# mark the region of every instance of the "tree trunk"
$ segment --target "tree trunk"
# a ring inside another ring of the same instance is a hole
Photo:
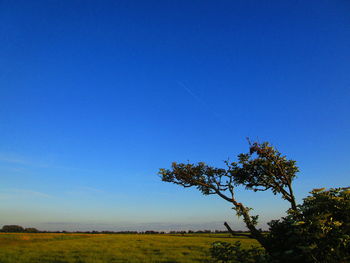
[[[269,251],[269,245],[266,240],[262,233],[257,229],[256,228],[252,221],[247,209],[240,203],[234,202],[233,202],[236,208],[242,215],[245,223],[250,232],[252,237],[258,241],[266,250],[267,251]]]
[[[237,237],[246,237],[253,238],[251,235],[239,234],[232,230],[230,226],[229,226],[227,222],[224,222],[224,225],[232,236]]]

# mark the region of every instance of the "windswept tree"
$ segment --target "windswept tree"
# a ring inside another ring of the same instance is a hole
[[[267,142],[261,143],[255,142],[253,143],[249,142],[249,152],[240,154],[236,162],[225,161],[226,168],[218,168],[210,166],[202,162],[196,164],[186,163],[172,163],[171,169],[160,169],[159,173],[163,181],[172,183],[186,187],[196,187],[203,195],[216,195],[233,205],[233,209],[236,211],[237,215],[242,217],[253,238],[257,239],[262,246],[268,251],[269,249],[269,243],[260,230],[256,227],[258,216],[252,216],[250,213],[251,208],[247,207],[238,200],[235,195],[235,188],[243,185],[246,189],[254,191],[266,191],[270,190],[274,195],[279,195],[290,204],[291,210],[296,210],[297,206],[293,192],[292,183],[296,176],[298,169],[294,160],[289,160]],[[230,232],[234,234],[229,226],[225,221],[225,225]]]
[[[265,249],[264,251],[258,248],[242,249],[239,242],[233,245],[229,243],[216,242],[211,249],[211,256],[219,262],[264,263],[297,263],[301,262],[310,263],[341,263],[350,262],[350,187],[324,189],[314,189],[309,197],[305,198],[302,204],[297,206],[293,192],[292,183],[296,176],[298,169],[294,160],[289,160],[268,143],[249,143],[249,153],[239,154],[236,162],[225,162],[226,168],[218,168],[210,166],[202,162],[195,164],[173,163],[171,169],[160,169],[159,173],[164,181],[180,185],[184,187],[195,187],[205,195],[216,195],[231,203],[238,216],[242,216],[245,223],[251,234]],[[268,223],[270,232],[264,234],[256,227],[258,217],[250,214],[251,209],[240,202],[235,196],[235,190],[237,186],[244,186],[247,190],[258,191],[272,191],[274,195],[279,195],[291,205],[286,216],[278,220],[274,220]],[[225,221],[225,225],[230,232],[235,234]]]

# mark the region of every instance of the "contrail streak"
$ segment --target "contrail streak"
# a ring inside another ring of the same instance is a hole
[[[188,87],[183,83],[179,81],[178,80],[178,85],[184,89],[193,99],[206,108],[207,108],[206,110],[210,112],[217,120],[225,124],[225,125],[229,125],[229,124],[222,115],[219,114],[211,108],[209,104],[204,100],[196,94]]]

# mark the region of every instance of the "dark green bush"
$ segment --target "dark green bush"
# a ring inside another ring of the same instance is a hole
[[[350,192],[349,188],[338,188],[326,191],[323,189],[316,189],[311,192],[312,195],[304,199],[303,204],[298,206],[296,211],[290,210],[288,216],[279,220],[270,221],[270,231],[267,237],[270,248],[270,254],[282,262],[330,262],[350,262]]]
[[[248,249],[242,249],[241,244],[238,240],[235,244],[224,242],[214,242],[211,247],[210,252],[212,257],[216,262],[229,263],[233,262],[248,263],[269,263],[273,262],[272,260],[262,248],[252,247]]]
[[[297,210],[290,209],[287,216],[279,220],[274,220],[269,223],[270,231],[265,236],[268,246],[267,250],[262,250],[258,248],[242,249],[239,242],[234,245],[227,243],[222,243],[218,242],[214,243],[211,249],[211,254],[214,260],[218,262],[241,262],[248,263],[253,262],[257,263],[270,262],[293,263],[341,263],[350,262],[350,188],[338,188],[328,190],[320,189],[316,189],[311,192],[311,196],[305,198],[302,205],[298,205]]]

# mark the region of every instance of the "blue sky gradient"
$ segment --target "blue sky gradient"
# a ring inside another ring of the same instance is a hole
[[[243,227],[227,203],[212,196],[204,197],[194,189],[187,189],[161,182],[157,170],[168,167],[172,161],[203,161],[215,166],[223,166],[223,161],[248,150],[246,137],[270,142],[290,158],[297,160],[301,171],[295,183],[296,194],[300,202],[312,188],[349,186],[350,110],[350,2],[344,1],[244,1],[0,1],[0,10],[0,224],[19,224],[53,230],[129,229],[222,228],[222,221],[229,220],[237,228]],[[264,225],[271,218],[282,216],[288,205],[267,193],[254,193],[238,189],[238,198],[254,208]]]

